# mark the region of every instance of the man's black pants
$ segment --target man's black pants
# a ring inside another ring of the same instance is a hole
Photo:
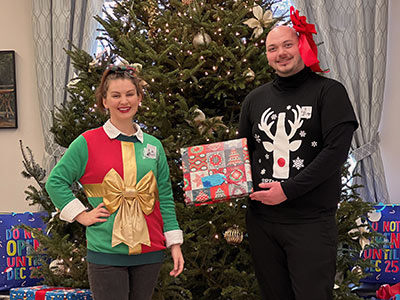
[[[337,228],[334,216],[309,223],[295,223],[285,224],[268,222],[253,213],[248,209],[246,219],[251,251],[256,275],[261,291],[263,300],[333,300],[333,290],[336,267],[337,243]]]

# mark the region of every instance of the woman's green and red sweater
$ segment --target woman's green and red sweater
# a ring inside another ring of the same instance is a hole
[[[157,183],[159,201],[155,202],[154,209],[150,214],[145,216],[152,246],[141,245],[141,254],[129,255],[129,247],[122,243],[112,248],[111,243],[114,220],[118,210],[111,214],[105,222],[100,222],[87,227],[86,231],[88,255],[87,260],[93,263],[111,265],[120,265],[125,266],[161,262],[163,258],[166,238],[167,246],[183,243],[182,232],[179,227],[176,217],[168,166],[165,153],[160,141],[154,137],[144,133],[137,127],[140,134],[133,136],[127,136],[120,134],[114,138],[110,137],[108,128],[113,125],[109,121],[102,127],[87,131],[74,140],[64,155],[51,172],[46,184],[46,189],[56,207],[62,211],[77,201],[70,188],[73,182],[78,181],[84,186],[90,184],[102,184],[105,175],[113,168],[124,179],[124,163],[122,157],[122,143],[130,143],[130,148],[133,144],[136,161],[137,182],[150,171],[154,173]],[[91,206],[96,207],[103,201],[103,197],[87,197]]]

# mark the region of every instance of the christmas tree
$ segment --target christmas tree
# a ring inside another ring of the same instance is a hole
[[[141,1],[116,1],[112,14],[107,12],[105,18],[95,17],[104,29],[100,39],[108,44],[107,50],[96,58],[76,47],[67,53],[71,57],[77,75],[67,87],[71,99],[56,112],[52,131],[58,144],[66,148],[82,132],[102,125],[106,118],[96,110],[94,91],[107,64],[123,61],[141,67],[140,77],[146,82],[145,95],[136,120],[146,132],[153,135],[162,141],[168,158],[175,199],[178,220],[184,233],[185,240],[182,247],[185,259],[185,271],[177,278],[171,278],[167,272],[173,267],[167,258],[153,299],[259,299],[259,292],[252,267],[247,238],[243,236],[246,199],[200,207],[185,207],[182,190],[183,184],[179,148],[236,138],[241,103],[250,91],[273,78],[273,71],[266,61],[264,41],[269,29],[283,17],[272,18],[272,6],[278,0],[254,1],[238,1],[157,0]],[[29,150],[24,150],[25,176],[35,178],[40,187],[29,186],[27,193],[30,204],[39,204],[49,212],[48,231],[51,237],[35,232],[42,245],[37,253],[43,265],[37,272],[37,276],[43,276],[45,284],[88,288],[86,273],[84,227],[74,223],[70,224],[60,221],[44,188],[45,172],[34,161]],[[342,239],[338,254],[340,270],[338,296],[349,294],[348,283],[356,282],[362,275],[351,271],[351,265],[363,267],[368,261],[359,263],[355,254],[359,249],[356,241],[364,234],[360,231],[353,240]],[[349,230],[357,227],[354,218],[365,214],[372,208],[359,199],[353,190],[344,186],[344,201],[351,206],[341,205],[345,212],[339,219],[345,226],[340,233],[347,237]],[[80,188],[77,184],[73,189],[79,199],[89,205]],[[231,154],[232,163],[236,161],[236,153]],[[344,261],[343,253],[350,258]],[[359,205],[355,211],[352,203]]]

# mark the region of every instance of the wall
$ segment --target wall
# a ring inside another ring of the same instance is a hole
[[[24,191],[28,185],[34,182],[23,178],[20,173],[23,169],[21,153],[19,147],[19,140],[23,140],[24,144],[32,149],[37,162],[41,163],[44,145],[40,122],[34,60],[34,50],[32,34],[31,11],[31,0],[18,0],[12,1],[0,0],[0,50],[16,50],[16,64],[18,115],[19,122],[18,129],[0,129],[0,212],[20,212],[36,209],[29,206],[25,199]],[[400,26],[400,19],[395,17],[400,14],[400,0],[390,0],[389,19],[388,58],[384,106],[380,131],[381,139],[381,147],[391,203],[400,203],[400,186],[398,182],[400,178],[400,161],[398,153],[400,148],[400,119],[398,115],[400,111],[400,103],[399,99],[400,91],[400,36],[395,32]]]
[[[14,50],[16,59],[17,108],[18,118],[18,129],[0,129],[0,212],[15,212],[36,211],[37,208],[29,206],[25,198],[24,191],[29,184],[33,184],[35,182],[26,179],[20,174],[23,169],[19,140],[22,140],[25,146],[29,146],[34,153],[36,161],[40,164],[43,154],[44,144],[39,113],[38,100],[36,84],[36,75],[34,59],[34,48],[32,32],[31,4],[31,0],[18,0],[12,1],[0,0],[0,50]]]
[[[391,203],[400,203],[400,160],[399,156],[400,142],[400,119],[399,115],[400,109],[400,38],[398,31],[400,27],[400,20],[398,16],[400,12],[400,1],[396,0],[389,0],[389,18],[388,41],[388,55],[384,101],[381,125],[380,129],[381,143],[381,149],[389,194]]]

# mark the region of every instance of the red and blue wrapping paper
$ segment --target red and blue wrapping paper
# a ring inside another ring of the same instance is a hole
[[[28,212],[24,213],[0,213],[0,291],[7,291],[11,288],[25,286],[36,286],[42,279],[32,277],[31,273],[33,269],[40,267],[39,262],[35,260],[31,251],[39,246],[39,242],[31,232],[21,228],[16,227],[22,224],[45,231],[46,227],[42,217],[47,216],[47,212]]]
[[[10,291],[10,300],[93,300],[92,295],[90,290],[86,289],[82,289],[61,287],[52,287],[43,285],[41,286],[28,287],[24,288],[12,288]]]
[[[238,139],[215,143],[199,145],[181,149],[184,185],[183,189],[185,193],[185,201],[187,205],[193,205],[197,206],[224,201],[228,201],[249,195],[253,189],[250,162],[248,148],[246,138]]]

